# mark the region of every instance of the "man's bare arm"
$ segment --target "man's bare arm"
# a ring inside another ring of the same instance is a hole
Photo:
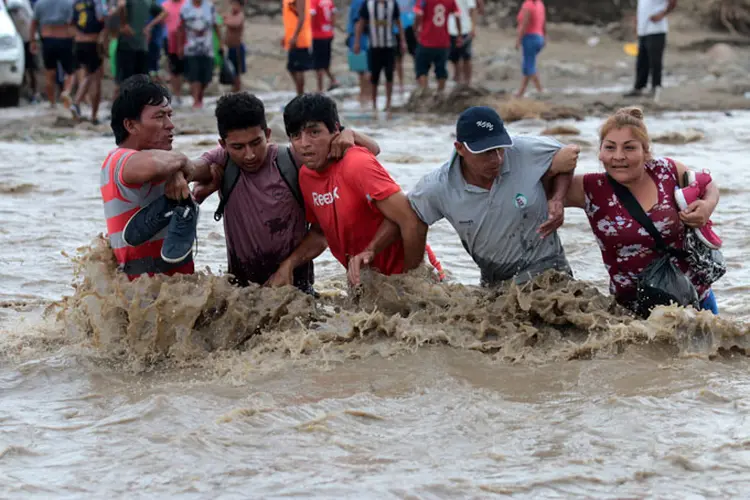
[[[416,268],[421,264],[424,258],[426,239],[426,232],[421,228],[424,224],[418,217],[412,208],[408,199],[402,191],[400,191],[383,200],[374,202],[379,211],[388,219],[395,223],[399,228],[400,235],[404,245],[404,267],[406,271]]]
[[[318,225],[313,225],[305,237],[291,255],[281,263],[278,269],[268,280],[265,284],[268,286],[284,286],[293,284],[293,273],[296,268],[306,263],[311,261],[325,251],[328,245],[324,235],[321,229]]]

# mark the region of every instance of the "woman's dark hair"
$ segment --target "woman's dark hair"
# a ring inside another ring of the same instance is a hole
[[[127,139],[129,134],[124,125],[125,119],[139,120],[146,106],[161,106],[164,102],[171,103],[171,95],[165,87],[154,81],[148,75],[134,75],[123,82],[120,87],[119,94],[112,104],[111,117],[111,127],[115,137],[115,142],[119,145]]]
[[[242,130],[258,126],[265,131],[267,127],[264,104],[261,100],[254,95],[246,92],[228,93],[218,99],[215,111],[215,116],[217,120],[218,131],[221,138],[226,139],[228,133],[234,130]]]
[[[330,132],[335,132],[340,123],[336,103],[333,99],[323,94],[317,93],[308,93],[296,97],[285,106],[283,115],[286,132],[289,137],[296,135],[305,127],[309,124],[315,122],[323,122]]]

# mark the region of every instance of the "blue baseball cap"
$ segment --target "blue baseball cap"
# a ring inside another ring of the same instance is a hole
[[[506,130],[503,121],[494,109],[484,106],[477,106],[466,109],[458,118],[456,135],[457,141],[462,143],[472,153],[476,154],[495,149],[511,147],[514,143]]]

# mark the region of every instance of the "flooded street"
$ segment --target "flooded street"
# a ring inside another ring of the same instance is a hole
[[[569,325],[528,323],[516,309],[475,289],[480,273],[445,220],[430,229],[428,240],[455,284],[430,286],[405,279],[398,300],[424,315],[397,319],[386,306],[387,285],[377,291],[378,310],[314,305],[291,293],[250,290],[239,296],[211,277],[139,288],[114,284],[93,264],[86,268],[91,293],[62,306],[67,323],[42,314],[42,309],[72,293],[73,256],[106,229],[98,185],[101,162],[114,145],[112,137],[0,143],[0,445],[0,498],[284,498],[492,498],[742,498],[750,481],[750,360],[738,351],[750,347],[750,270],[748,266],[750,175],[746,167],[750,130],[750,112],[646,115],[651,135],[699,128],[706,138],[689,145],[654,144],[655,155],[673,157],[696,169],[708,168],[721,188],[721,201],[712,220],[723,241],[728,274],[714,286],[722,319],[671,310],[647,322],[627,321],[607,312],[569,317]],[[451,121],[398,115],[391,121],[373,121],[346,104],[341,111],[344,124],[372,135],[381,145],[380,160],[407,192],[425,174],[450,159],[455,128]],[[214,301],[246,319],[284,303],[284,308],[239,350],[181,351],[191,331],[177,329],[155,362],[146,362],[135,345],[165,346],[163,325],[194,325]],[[575,276],[606,293],[607,274],[583,211],[568,209],[561,237]],[[218,197],[212,196],[202,207],[196,268],[218,274],[227,268],[223,226],[212,220]],[[578,173],[597,171],[598,118],[575,123],[582,150]],[[323,294],[346,289],[344,268],[327,252],[316,261],[316,274]],[[178,135],[174,148],[194,156],[212,147],[217,135]],[[526,120],[509,125],[510,134],[538,134],[552,123]],[[132,299],[136,290],[159,295],[158,313]],[[311,320],[294,319],[295,312],[315,309]],[[115,304],[127,312],[125,320],[113,313]],[[151,327],[162,340],[146,338]],[[266,106],[276,112],[281,98]],[[569,292],[550,288],[549,296]]]

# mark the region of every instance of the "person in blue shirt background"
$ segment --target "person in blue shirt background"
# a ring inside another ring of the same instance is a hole
[[[348,61],[350,70],[358,74],[359,78],[360,93],[359,98],[361,106],[367,106],[370,95],[370,77],[368,59],[369,37],[365,32],[360,39],[360,50],[359,54],[354,54],[353,50],[356,25],[359,19],[359,13],[366,0],[352,0],[349,11],[347,30]]]

